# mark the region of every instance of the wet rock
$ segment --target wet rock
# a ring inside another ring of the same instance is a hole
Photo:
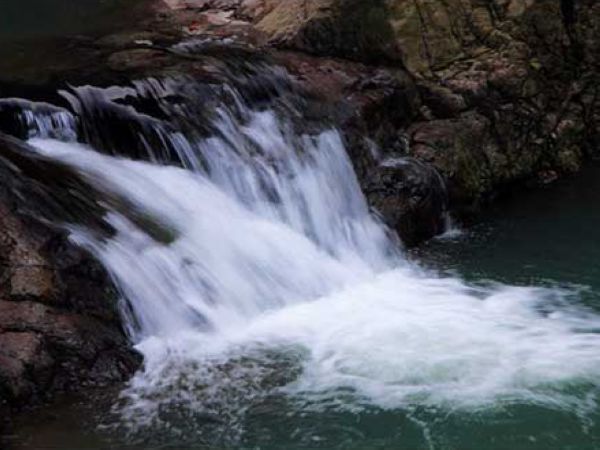
[[[44,184],[45,177],[31,178],[52,171],[51,163],[44,167],[43,158],[36,161],[32,152],[13,139],[0,135],[0,407],[25,407],[50,397],[56,392],[77,390],[84,385],[100,385],[127,379],[140,364],[140,357],[132,348],[120,324],[118,313],[119,298],[105,270],[92,257],[69,241],[65,232],[47,225],[47,208],[38,202],[45,202],[40,190],[53,188]]]
[[[10,279],[11,288],[10,295],[11,299],[20,298],[38,298],[46,301],[53,296],[54,292],[53,274],[50,268],[46,266],[36,266],[26,265],[21,267],[17,266],[14,269]]]
[[[416,83],[405,70],[398,68],[383,68],[345,60],[325,59],[297,53],[286,52],[276,54],[276,61],[285,66],[313,101],[310,105],[313,109],[308,110],[304,114],[324,124],[332,123],[343,132],[346,142],[346,147],[359,178],[363,180],[371,169],[378,164],[379,147],[398,152],[405,151],[402,133],[417,116],[421,105]]]
[[[268,10],[256,25],[269,35],[272,44],[322,56],[337,56],[371,65],[378,62],[378,70],[369,70],[349,62],[324,58],[300,65],[291,63],[292,71],[315,92],[340,106],[342,114],[335,119],[346,133],[349,152],[361,180],[377,164],[372,145],[431,164],[448,182],[450,209],[460,216],[474,215],[487,202],[520,186],[557,179],[578,170],[586,153],[597,151],[599,122],[597,58],[600,53],[597,36],[600,19],[600,6],[590,1],[577,2],[566,26],[564,4],[529,0],[493,0],[486,2],[419,0],[412,2],[370,2],[359,24],[353,20],[352,2],[329,0],[309,0],[282,3]],[[396,78],[402,66],[413,87],[399,89],[382,80]],[[374,36],[366,26],[371,8],[378,11],[380,35]],[[351,23],[354,36],[346,37],[344,29]],[[586,124],[571,128],[564,123]],[[540,177],[540,172],[556,175]]]
[[[592,0],[579,0],[565,10],[565,3],[533,0],[495,0],[466,2],[462,0],[371,1],[347,0],[180,0],[157,3],[158,17],[144,22],[140,29],[96,41],[101,49],[88,52],[99,61],[97,71],[118,72],[121,78],[154,76],[157,72],[170,74],[214,72],[214,61],[232,59],[232,54],[213,49],[242,48],[249,50],[242,58],[254,59],[258,53],[273,58],[291,72],[302,87],[308,104],[302,119],[341,127],[358,176],[365,183],[382,156],[378,149],[404,156],[411,156],[433,166],[448,183],[449,209],[463,213],[476,210],[511,186],[521,186],[524,181],[553,180],[577,170],[598,147],[599,104],[597,67],[600,5]],[[135,144],[136,130],[126,124],[127,114],[108,116],[116,138]],[[255,89],[250,91],[262,108],[277,96]],[[171,47],[179,39],[189,39],[189,33],[194,37],[189,43]],[[229,71],[245,74],[247,68],[241,64]],[[546,172],[557,175],[540,177]],[[257,86],[253,79],[247,85]]]
[[[0,335],[0,392],[4,392],[6,401],[15,401],[19,399],[25,399],[34,395],[38,384],[48,382],[49,371],[54,362],[52,358],[47,352],[42,339],[38,334],[31,332],[5,332]]]
[[[74,139],[73,131],[76,126],[74,119],[70,113],[63,108],[58,107],[45,102],[34,102],[22,99],[10,98],[0,99],[0,130],[5,133],[12,135],[20,139],[27,139],[31,137],[47,137],[69,139]]]
[[[370,203],[382,216],[387,224],[398,232],[406,246],[412,246],[443,232],[444,228],[448,201],[444,181],[434,168],[414,158],[405,157],[401,158],[390,157],[383,160],[377,168],[373,170],[364,187],[365,193]]]

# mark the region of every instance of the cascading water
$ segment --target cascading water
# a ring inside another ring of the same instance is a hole
[[[278,109],[252,109],[230,88],[230,102],[218,103],[203,133],[188,132],[195,120],[179,107],[187,132],[146,117],[138,130],[140,141],[163,142],[163,149],[149,148],[151,163],[119,157],[114,139],[111,156],[74,141],[50,139],[51,133],[36,133],[30,143],[43,154],[66,163],[106,195],[122,199],[164,230],[165,238],[160,240],[121,210],[112,210],[105,217],[116,233],[108,239],[77,225],[71,225],[72,239],[91,250],[111,273],[128,303],[123,313],[133,339],[145,358],[145,364],[123,393],[117,409],[120,419],[134,429],[150,430],[162,424],[169,432],[190,430],[213,443],[238,444],[249,430],[246,421],[271,402],[281,412],[298,418],[315,411],[403,410],[409,414],[419,408],[465,411],[524,403],[584,414],[580,404],[593,404],[600,374],[600,318],[583,309],[569,306],[569,293],[556,290],[502,286],[472,287],[458,279],[435,276],[405,259],[395,236],[371,215],[337,130],[302,135]],[[93,101],[88,87],[69,95],[72,103],[92,105],[101,93],[110,100],[139,95],[139,89],[96,91]],[[168,81],[155,81],[152,94],[160,98],[174,93]],[[164,153],[175,153],[179,166],[157,164]],[[118,106],[129,115],[135,114],[131,107]]]

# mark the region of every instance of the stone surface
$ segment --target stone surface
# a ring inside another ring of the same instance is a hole
[[[28,177],[34,173],[24,164],[30,151],[16,141],[0,134],[0,398],[0,408],[23,408],[50,397],[56,392],[77,390],[84,385],[98,385],[124,380],[139,366],[140,358],[132,349],[122,329],[117,312],[117,295],[104,269],[88,255],[69,242],[65,233],[45,226],[39,220],[47,209],[35,205],[42,200],[31,193],[38,190],[42,180]],[[39,211],[34,218],[24,211]],[[51,173],[53,168],[49,164],[47,170]],[[104,369],[97,370],[100,363]]]
[[[526,0],[394,0],[365,2],[349,0],[294,0],[286,1],[252,0],[237,2],[208,2],[203,6],[210,10],[225,10],[234,18],[248,21],[263,38],[253,43],[296,51],[279,53],[279,62],[288,68],[310,92],[338,106],[335,119],[345,132],[353,161],[361,179],[378,163],[371,153],[372,146],[358,136],[366,136],[386,153],[414,157],[434,166],[448,185],[450,211],[460,217],[470,216],[496,196],[525,184],[544,183],[574,173],[598,148],[599,109],[598,76],[600,5],[592,0],[570,1]],[[218,34],[227,35],[229,26],[223,23]]]
[[[390,227],[398,232],[406,246],[412,246],[444,231],[447,208],[447,194],[444,182],[441,177],[434,168],[415,158],[398,158],[390,157],[380,162],[379,166],[373,170],[364,185],[364,191],[371,205],[376,208]]]
[[[291,0],[284,2],[279,2],[257,23],[257,28],[265,33],[273,45],[307,52],[313,54],[342,57],[367,62],[401,62],[401,54],[393,36],[393,31],[388,15],[388,8],[385,0],[372,0],[368,2],[360,0]]]
[[[476,211],[489,199],[524,182],[545,182],[576,172],[583,160],[598,148],[598,72],[600,5],[592,1],[578,1],[574,13],[567,17],[559,1],[511,0],[480,2],[466,0],[429,0],[397,1],[383,3],[386,19],[393,29],[392,38],[400,56],[391,55],[391,65],[397,58],[415,79],[421,105],[410,126],[399,130],[410,141],[405,153],[433,165],[448,183],[451,209],[460,216]],[[324,55],[348,56],[343,48],[323,49],[315,46],[307,51]],[[387,150],[394,133],[389,127],[387,132],[373,137]],[[320,13],[336,17],[336,9],[330,5],[328,10],[320,9]],[[375,54],[381,50],[376,42],[368,45]],[[307,50],[288,38],[289,47]],[[336,47],[337,42],[325,33],[322,37]],[[302,27],[297,25],[295,33],[302,33]],[[361,58],[365,62],[373,62],[368,58]]]

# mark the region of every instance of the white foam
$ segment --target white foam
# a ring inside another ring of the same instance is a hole
[[[563,384],[598,384],[600,369],[600,318],[568,306],[559,291],[501,286],[475,289],[458,279],[436,277],[407,262],[387,230],[371,217],[337,132],[329,130],[316,138],[294,137],[270,112],[252,113],[250,124],[240,125],[225,113],[219,125],[228,139],[213,138],[190,144],[206,159],[208,170],[198,172],[101,155],[78,144],[36,139],[30,142],[42,152],[72,165],[100,188],[119,195],[172,229],[176,239],[170,244],[158,243],[123,215],[113,211],[107,218],[118,232],[114,238],[102,242],[84,230],[74,230],[74,239],[94,252],[114,276],[131,305],[137,324],[134,337],[147,362],[126,392],[132,415],[149,421],[160,403],[171,401],[216,413],[237,411],[274,390],[315,405],[339,401],[341,391],[352,393],[341,407],[368,405],[386,408],[404,408],[414,404],[461,407],[517,400],[570,407],[574,399],[560,391]],[[273,353],[295,355],[287,369],[273,369]],[[279,383],[260,384],[274,370],[290,371]]]

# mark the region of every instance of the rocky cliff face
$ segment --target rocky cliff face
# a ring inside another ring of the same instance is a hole
[[[183,22],[183,31],[190,35],[251,45],[276,57],[308,90],[339,107],[334,121],[345,131],[358,175],[372,187],[382,164],[389,158],[408,157],[422,162],[437,170],[447,185],[447,207],[457,218],[468,219],[492,198],[526,184],[545,184],[577,171],[585,159],[593,156],[598,146],[599,103],[598,98],[598,71],[600,7],[594,0],[348,0],[204,0],[168,2],[177,9],[166,14]],[[440,217],[429,217],[424,223],[417,213],[410,229],[429,229],[415,237],[393,219],[401,209],[405,217],[421,207],[402,208],[407,202],[403,193],[395,205],[381,211],[409,245],[440,231]],[[423,192],[423,179],[417,182],[405,180],[401,192]],[[364,137],[379,145],[382,153],[374,158]],[[412,205],[423,203],[421,195],[410,199]],[[442,208],[425,208],[440,214]],[[436,204],[446,204],[442,198]]]
[[[460,215],[476,210],[491,197],[523,181],[548,182],[577,170],[585,157],[593,154],[598,145],[599,104],[598,99],[598,72],[600,5],[593,1],[544,0],[396,0],[373,2],[359,2],[347,0],[316,0],[312,1],[280,2],[261,18],[257,25],[274,45],[323,56],[348,58],[370,64],[380,64],[388,73],[402,67],[414,81],[418,94],[412,111],[406,111],[406,104],[398,103],[395,108],[403,108],[412,121],[389,130],[381,144],[389,152],[391,142],[404,140],[408,144],[399,152],[433,165],[448,182],[450,197],[450,208]]]

